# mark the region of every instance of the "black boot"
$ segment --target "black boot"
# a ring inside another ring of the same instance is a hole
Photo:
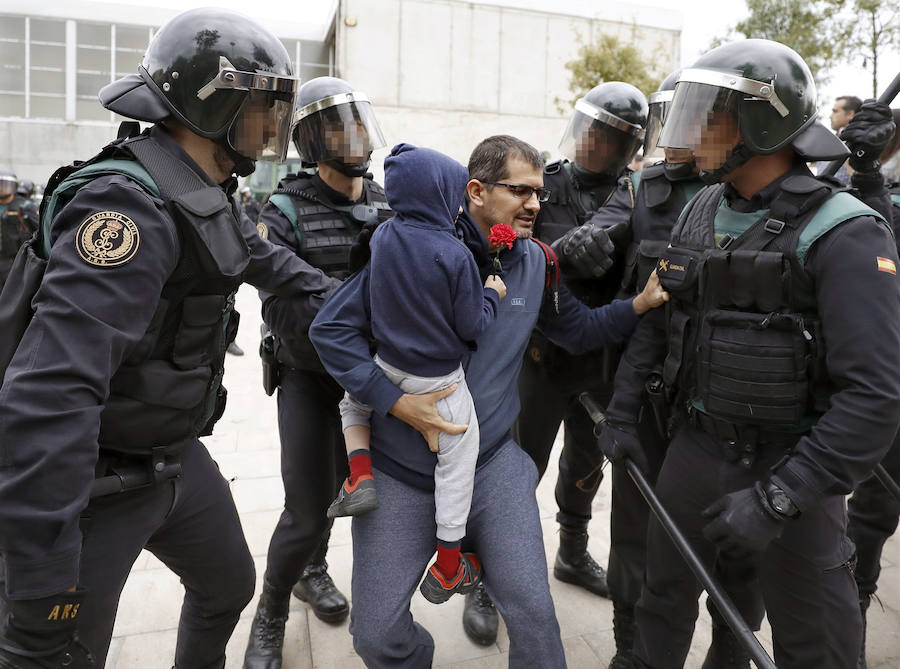
[[[327,571],[327,562],[312,563],[307,566],[293,589],[294,596],[309,604],[317,618],[327,623],[339,623],[345,620],[349,613],[349,604],[347,599],[337,588]]]
[[[463,619],[463,628],[469,638],[478,645],[487,646],[494,644],[497,640],[498,626],[498,613],[493,603],[485,589],[483,583],[479,583],[472,592],[465,596]]]
[[[282,649],[284,638],[285,625],[288,617],[289,593],[277,593],[265,582],[251,626],[244,662],[243,669],[282,669]]]
[[[862,643],[858,660],[857,669],[867,669],[866,654],[865,655],[866,642],[867,620],[867,612],[870,602],[870,596],[861,596],[859,602],[862,619]]]
[[[635,626],[633,607],[618,606],[614,605],[613,618],[613,628],[616,646],[616,653],[609,665],[608,669],[635,669],[633,657],[633,649]]]
[[[750,669],[750,655],[727,625],[714,625],[712,627],[712,639],[708,652],[701,669]]]
[[[560,525],[560,547],[557,553],[553,571],[555,579],[580,586],[597,595],[607,597],[609,593],[607,583],[607,578],[605,570],[597,564],[587,551],[588,535],[586,528],[577,528]]]

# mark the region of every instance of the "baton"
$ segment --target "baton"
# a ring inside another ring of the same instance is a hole
[[[158,472],[152,472],[149,468],[141,467],[127,467],[117,470],[111,475],[95,479],[92,485],[90,495],[91,499],[133,490],[149,486],[155,483],[178,478],[181,474],[181,462],[166,463]]]
[[[900,73],[898,73],[890,84],[877,99],[878,102],[890,105],[900,91]],[[822,171],[820,175],[834,176],[846,159],[837,159],[828,163]]]
[[[750,654],[755,664],[761,669],[777,669],[776,665],[750,629],[728,596],[715,581],[686,538],[682,533],[659,500],[643,473],[629,458],[624,458],[623,462],[628,473],[691,570],[701,583],[742,645]],[[595,431],[606,422],[606,417],[597,403],[589,393],[583,391],[578,398],[595,424]]]
[[[881,464],[879,464],[874,469],[874,475],[891,495],[900,503],[900,485],[892,478]]]

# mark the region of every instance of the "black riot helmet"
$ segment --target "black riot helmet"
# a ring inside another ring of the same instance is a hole
[[[180,13],[159,29],[150,44],[136,75],[129,75],[104,87],[99,96],[104,107],[129,118],[156,123],[172,116],[197,135],[214,140],[224,148],[235,162],[234,172],[242,177],[252,172],[256,160],[284,161],[289,144],[291,120],[299,82],[293,75],[289,54],[276,36],[246,16],[223,9],[201,8]]]
[[[582,98],[576,101],[573,113],[559,146],[561,153],[582,169],[595,174],[617,176],[632,159],[643,142],[648,110],[647,99],[636,87],[623,82],[607,82],[594,87]]]
[[[643,154],[645,158],[652,156],[660,156],[658,141],[674,92],[675,86],[680,70],[670,74],[662,81],[657,90],[648,97],[648,117],[643,148]]]
[[[300,87],[294,119],[293,142],[302,160],[305,164],[325,163],[347,176],[354,177],[362,176],[367,172],[372,151],[385,145],[385,141],[372,109],[370,101],[364,93],[357,91],[346,81],[333,77],[318,77],[305,83]]]
[[[23,179],[18,182],[17,193],[28,199],[32,198],[34,194],[34,189],[35,187],[33,181],[27,179]]]
[[[760,39],[748,39],[720,46],[704,55],[691,67],[680,72],[659,144],[664,147],[692,149],[698,157],[702,178],[709,183],[715,183],[757,154],[770,154],[790,145],[805,161],[838,159],[848,156],[847,148],[816,119],[816,87],[808,66],[796,52],[781,43]],[[711,155],[705,159],[698,152],[701,146]],[[721,157],[711,156],[717,147]],[[740,136],[734,139],[735,130]]]
[[[18,181],[16,176],[13,172],[6,170],[0,170],[0,198],[6,198],[16,194],[18,186]]]

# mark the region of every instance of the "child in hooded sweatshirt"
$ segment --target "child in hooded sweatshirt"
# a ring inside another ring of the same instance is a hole
[[[434,604],[446,601],[452,594],[469,592],[481,578],[480,560],[474,554],[460,552],[469,513],[480,437],[477,417],[461,364],[471,345],[493,323],[506,288],[501,278],[491,275],[482,286],[479,271],[471,252],[456,235],[455,222],[464,202],[468,171],[462,164],[436,151],[399,143],[385,160],[385,191],[394,217],[379,226],[371,240],[370,281],[371,329],[378,348],[375,361],[389,379],[407,394],[424,394],[457,385],[456,391],[438,402],[438,411],[449,421],[469,425],[461,435],[440,434],[434,477],[437,536],[437,557],[419,588],[425,597]],[[360,515],[378,507],[369,448],[371,409],[346,394],[340,408],[351,473],[328,511],[328,517]]]

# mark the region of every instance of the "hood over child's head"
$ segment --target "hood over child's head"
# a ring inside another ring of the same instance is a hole
[[[452,226],[465,199],[465,189],[469,179],[467,168],[452,158],[434,150],[401,143],[394,147],[385,161],[385,190],[388,203],[395,215],[403,219],[433,224],[441,227]]]

